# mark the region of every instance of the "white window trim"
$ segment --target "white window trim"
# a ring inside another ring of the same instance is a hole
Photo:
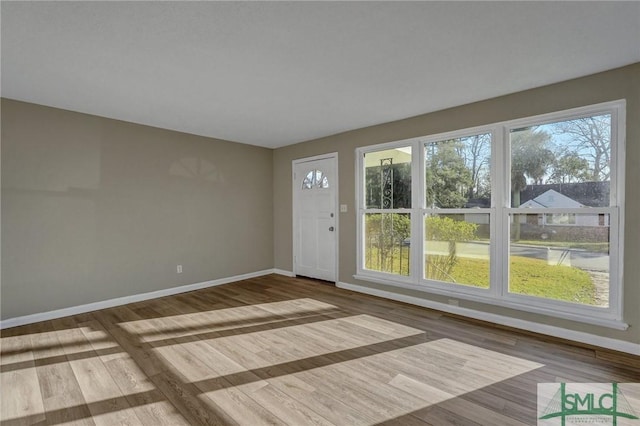
[[[448,132],[357,148],[356,153],[357,256],[356,279],[494,305],[616,329],[624,330],[629,327],[623,320],[624,181],[625,171],[624,166],[626,115],[626,100],[619,100],[556,112]],[[516,213],[605,213],[610,215],[610,267],[609,306],[605,308],[517,294],[508,292],[509,215]],[[510,208],[510,170],[509,133],[511,129],[540,125],[600,114],[612,114],[611,149],[610,207],[590,207],[571,209]],[[440,282],[422,278],[424,234],[422,216],[427,213],[454,213],[459,212],[489,214],[491,242],[500,241],[490,245],[491,268],[490,269],[490,289]],[[426,209],[424,196],[425,182],[423,159],[425,143],[476,135],[484,133],[492,133],[491,192],[491,208],[473,209]],[[409,277],[364,269],[364,212],[411,213],[411,248],[411,269]],[[403,146],[412,146],[412,209],[365,209],[364,154]],[[496,182],[503,182],[498,186],[494,186]]]

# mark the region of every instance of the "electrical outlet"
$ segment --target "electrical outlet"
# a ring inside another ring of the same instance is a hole
[[[347,206],[346,204],[341,204],[340,207],[340,212],[343,213],[347,212],[348,211]]]
[[[182,267],[182,265],[177,265],[177,273],[179,274],[183,272]]]
[[[449,299],[448,302],[449,305],[455,306],[459,306],[459,301],[456,299]]]

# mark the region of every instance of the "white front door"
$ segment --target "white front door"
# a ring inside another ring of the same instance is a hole
[[[293,174],[294,270],[295,274],[334,282],[337,281],[336,265],[337,243],[337,219],[336,215],[337,183],[337,154],[331,154],[323,158],[294,160],[293,165]]]

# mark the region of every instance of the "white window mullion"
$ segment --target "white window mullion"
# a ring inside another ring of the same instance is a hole
[[[609,298],[610,308],[617,312],[617,319],[622,320],[623,316],[623,300],[622,285],[614,285],[622,282],[623,260],[622,256],[623,252],[623,248],[621,244],[620,225],[622,209],[614,208],[614,212],[610,213],[610,252],[609,265],[610,273]]]
[[[491,176],[492,200],[491,231],[491,249],[490,253],[491,259],[490,271],[491,269],[490,293],[496,297],[500,297],[504,292],[504,287],[506,286],[505,259],[504,230],[504,209],[506,197],[505,186],[509,186],[506,173],[505,146],[504,128],[500,127],[496,127],[492,133],[492,153]]]
[[[357,182],[356,180],[355,208],[357,223],[356,236],[357,240],[356,255],[356,270],[358,274],[362,274],[364,267],[364,230],[363,226],[364,222],[364,204],[365,190],[364,168],[363,153],[356,149],[356,157],[355,162]]]
[[[507,297],[509,293],[510,263],[510,220],[509,211],[512,202],[511,197],[511,158],[510,129],[506,126],[502,126],[500,133],[500,151],[501,161],[500,163],[501,175],[500,174],[502,184],[500,190],[500,194],[501,198],[499,207],[500,215],[499,243],[500,275],[500,283],[499,296],[503,298]]]
[[[424,267],[424,221],[423,214],[425,189],[424,150],[424,145],[420,140],[416,140],[413,145],[412,150],[415,154],[412,160],[412,207],[411,260],[411,276],[414,283],[418,284],[422,278]]]
[[[612,147],[611,160],[614,173],[611,176],[611,205],[615,207],[615,212],[610,215],[610,222],[611,238],[610,245],[611,249],[610,258],[610,307],[616,309],[618,320],[623,321],[623,308],[624,296],[623,292],[624,248],[623,232],[625,221],[624,199],[625,195],[625,182],[626,122],[626,100],[617,103],[612,113],[612,122],[611,137],[613,142]]]
[[[611,180],[611,205],[618,206],[624,205],[624,199],[625,189],[624,185],[625,167],[626,133],[626,118],[625,109],[626,101],[622,101],[612,112],[612,120],[611,139],[617,143],[612,143],[611,161],[612,165],[612,169]]]

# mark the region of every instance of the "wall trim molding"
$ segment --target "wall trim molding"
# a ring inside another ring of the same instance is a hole
[[[248,279],[276,273],[284,274],[275,269],[268,269],[209,281],[179,286],[169,288],[150,292],[131,295],[70,307],[12,318],[0,321],[0,329],[10,328],[42,321],[50,320],[112,307],[178,294]]]
[[[295,274],[291,271],[274,268],[272,271],[272,273],[281,275],[289,277],[295,277]]]
[[[377,289],[349,283],[340,282],[335,285],[340,288],[394,300],[480,320],[528,331],[604,348],[640,356],[640,344],[625,341],[567,329],[563,328],[510,317],[446,304],[439,302]]]

